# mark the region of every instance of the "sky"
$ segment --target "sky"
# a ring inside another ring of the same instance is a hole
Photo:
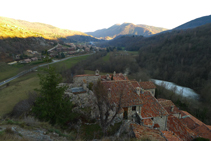
[[[211,15],[211,7],[210,9],[211,1],[209,0],[0,0],[0,16],[17,19],[24,20],[32,22],[37,22],[49,24],[60,28],[74,30],[84,32],[89,32],[94,31],[99,29],[108,28],[115,24],[121,24],[127,22],[137,24],[143,24],[170,29],[174,28],[180,25],[196,18],[204,16]]]

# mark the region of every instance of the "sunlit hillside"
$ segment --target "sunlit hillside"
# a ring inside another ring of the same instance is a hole
[[[157,33],[159,33],[168,29],[163,28],[150,26],[146,25],[141,25],[143,24],[136,25],[132,23],[124,23],[122,24],[116,24],[112,26],[107,29],[103,29],[97,30],[93,32],[88,32],[86,33],[95,37],[106,39],[112,39],[120,35],[129,35],[127,34],[134,35],[141,35],[147,37]]]
[[[41,37],[41,36],[45,38],[52,39],[76,35],[85,35],[87,34],[78,31],[74,31],[65,29],[61,29],[53,26],[51,25],[41,23],[29,22],[26,21],[13,19],[4,17],[0,17],[0,28],[1,34],[0,32],[0,37],[6,38],[11,37]]]

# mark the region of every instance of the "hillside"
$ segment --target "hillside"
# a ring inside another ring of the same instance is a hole
[[[144,25],[136,25],[132,23],[124,23],[122,24],[116,24],[112,26],[107,29],[101,29],[94,32],[88,32],[85,34],[91,35],[95,37],[102,38],[106,39],[106,38],[110,39],[114,38],[119,35],[125,35],[129,34],[134,35],[138,35],[149,36],[166,30],[167,29],[156,27]]]
[[[84,42],[95,41],[99,41],[99,40],[93,37],[89,36],[84,33],[77,31],[62,29],[46,24],[29,22],[21,20],[17,20],[9,18],[4,17],[0,17],[0,62],[7,62],[12,61],[14,56],[18,54],[23,54],[23,52],[29,49],[34,51],[38,51],[39,52],[52,47],[60,40],[67,42]]]
[[[85,35],[87,34],[78,31],[74,31],[65,29],[61,29],[53,26],[51,25],[41,23],[31,22],[20,20],[13,19],[4,17],[0,17],[0,29],[1,33],[0,36],[1,38],[16,37],[39,37],[41,36],[45,38],[52,39],[56,39],[62,37],[77,35]]]
[[[175,30],[186,29],[193,28],[203,25],[210,23],[211,23],[211,15],[207,16],[205,16],[198,18],[195,19],[190,21],[175,28],[173,29]]]
[[[211,47],[210,49],[211,43],[211,24],[207,24],[193,29],[189,29],[185,31],[180,31],[168,33],[148,38],[136,43],[138,49],[140,48],[139,52],[140,52],[138,60],[137,60],[140,66],[147,69],[153,78],[165,80],[169,81],[174,82],[180,85],[189,87],[195,90],[200,94],[201,94],[205,101],[211,101],[211,95],[207,92],[211,92],[211,76],[210,72],[211,68]]]

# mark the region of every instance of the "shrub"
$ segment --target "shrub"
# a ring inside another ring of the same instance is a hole
[[[18,118],[19,117],[25,113],[28,113],[26,112],[30,111],[30,109],[34,102],[37,96],[37,93],[35,92],[28,92],[29,97],[27,98],[29,99],[23,100],[22,100],[15,105],[12,111],[9,115],[12,117]]]

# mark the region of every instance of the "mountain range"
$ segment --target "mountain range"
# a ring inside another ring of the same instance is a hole
[[[116,24],[112,26],[107,29],[103,29],[97,30],[94,32],[86,32],[86,34],[91,35],[98,38],[108,39],[112,39],[116,37],[116,36],[123,35],[131,34],[132,35],[142,35],[146,37],[147,37],[154,34],[167,30],[168,29],[157,27],[151,26],[140,24],[136,25],[132,23],[124,23],[122,24]]]

